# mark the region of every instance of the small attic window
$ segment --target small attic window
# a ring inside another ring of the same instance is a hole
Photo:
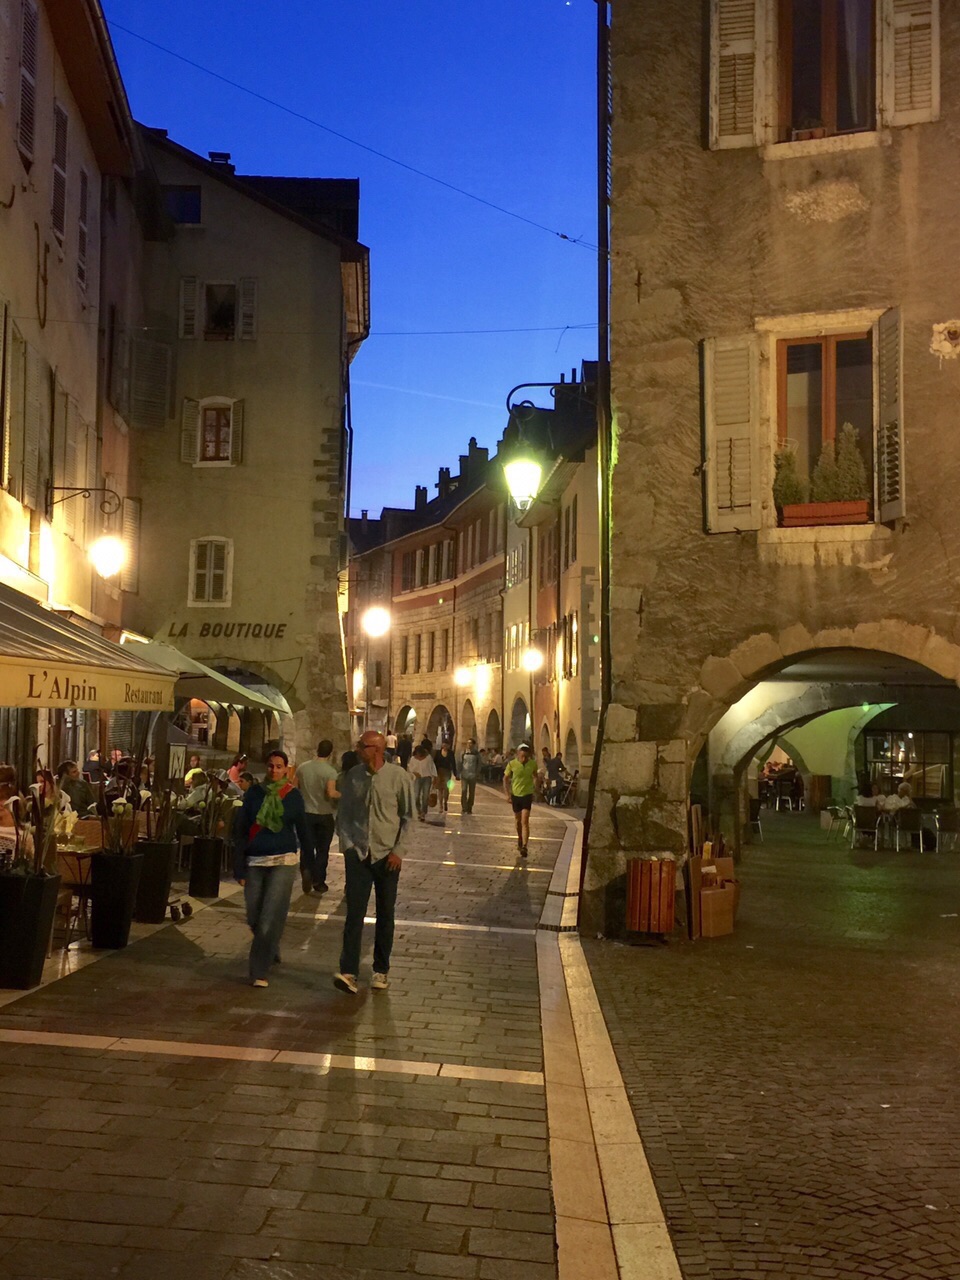
[[[162,186],[162,195],[165,211],[175,223],[183,225],[200,225],[202,220],[201,215],[201,186],[177,185]]]

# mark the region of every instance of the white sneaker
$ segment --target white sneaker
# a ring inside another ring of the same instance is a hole
[[[372,990],[384,990],[388,988],[389,984],[389,979],[387,973],[374,972],[372,977],[371,986]]]
[[[358,994],[358,989],[357,979],[355,975],[338,973],[333,974],[333,982],[335,987],[349,994]]]

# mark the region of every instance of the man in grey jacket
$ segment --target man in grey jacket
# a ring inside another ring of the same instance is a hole
[[[363,734],[356,748],[361,760],[343,779],[336,823],[345,871],[347,907],[339,969],[332,979],[338,989],[356,995],[363,925],[371,890],[375,893],[376,913],[372,989],[387,989],[395,920],[395,907],[403,852],[409,840],[414,808],[410,777],[402,767],[385,761],[385,736],[370,729]]]
[[[462,754],[460,762],[460,773],[462,813],[467,814],[472,813],[475,799],[476,785],[480,772],[481,760],[475,739],[471,738]]]

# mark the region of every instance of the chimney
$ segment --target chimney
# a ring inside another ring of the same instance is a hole
[[[361,527],[365,530],[368,524],[368,509],[361,509]]]
[[[438,473],[438,494],[440,498],[446,497],[450,490],[450,467],[441,467]]]
[[[419,513],[424,512],[427,504],[427,490],[425,486],[418,485],[415,489],[415,511]]]
[[[235,171],[235,167],[231,162],[231,153],[218,151],[209,151],[208,155],[211,164],[222,168],[232,175]]]

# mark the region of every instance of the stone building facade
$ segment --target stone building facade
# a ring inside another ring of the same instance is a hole
[[[960,457],[952,436],[960,350],[960,293],[955,272],[945,268],[957,216],[951,196],[958,172],[954,140],[960,124],[960,12],[935,0],[883,0],[830,9],[820,39],[803,26],[805,5],[778,0],[641,0],[616,10],[613,28],[612,375],[615,451],[612,485],[611,689],[590,824],[583,925],[588,930],[622,930],[627,858],[687,855],[690,782],[698,761],[716,774],[708,740],[725,715],[763,681],[772,687],[740,747],[746,752],[801,708],[796,689],[781,707],[778,680],[816,687],[895,685],[917,671],[953,690],[960,675],[960,641],[956,613],[960,568],[953,551],[953,495]]]
[[[344,419],[350,361],[368,331],[368,254],[356,237],[357,192],[345,207],[343,182],[237,176],[227,154],[204,159],[170,141],[162,131],[146,130],[143,136],[167,215],[167,232],[147,246],[146,271],[149,334],[158,352],[173,351],[170,396],[156,407],[153,424],[138,435],[138,463],[143,493],[141,577],[150,588],[131,601],[125,623],[247,683],[259,682],[286,698],[294,717],[284,740],[301,756],[311,752],[322,735],[345,747],[349,732],[338,597],[347,444]]]

